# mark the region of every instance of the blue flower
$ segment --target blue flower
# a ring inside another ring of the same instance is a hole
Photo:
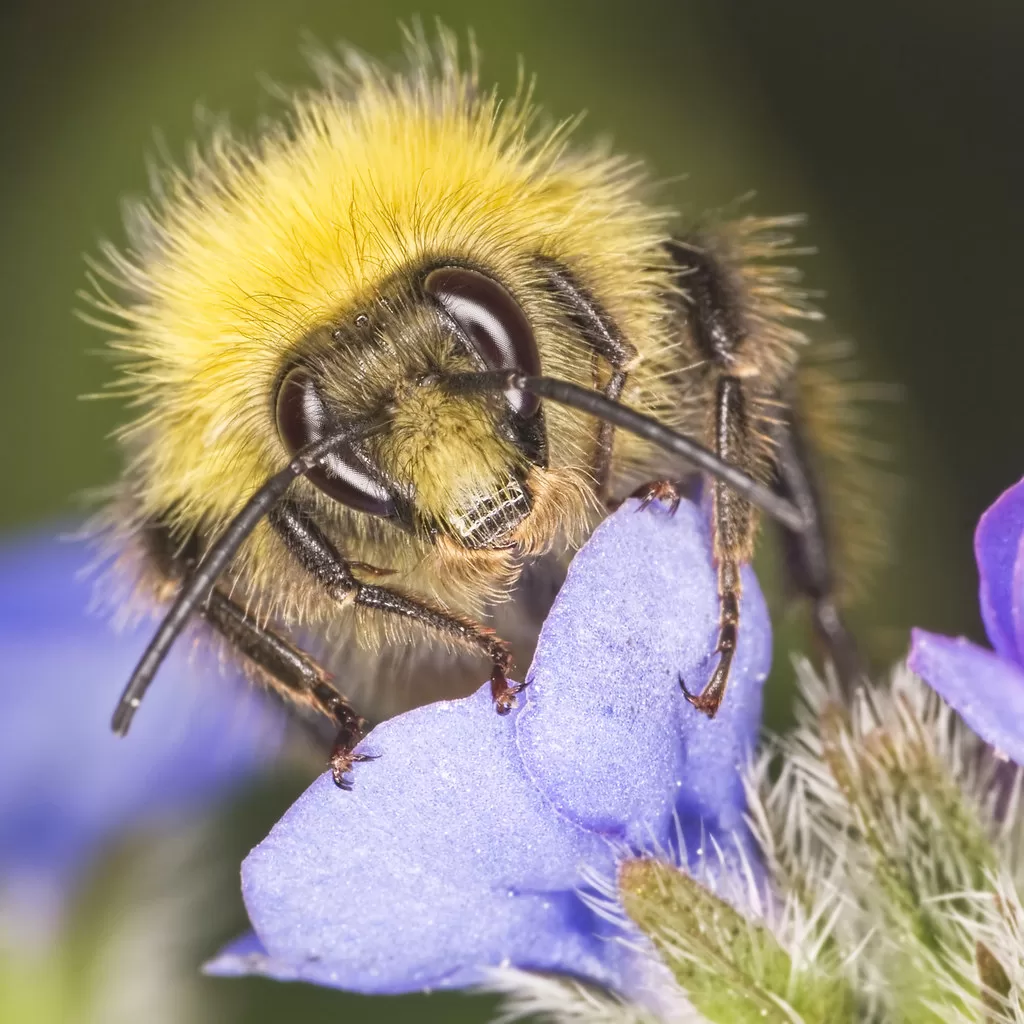
[[[1003,493],[980,519],[975,536],[975,552],[979,570],[981,613],[994,653],[965,640],[914,629],[909,667],[931,685],[983,739],[1020,765],[1024,763],[1024,479]]]
[[[116,634],[104,616],[90,612],[94,586],[84,571],[94,556],[86,545],[39,533],[0,549],[0,910],[58,919],[68,894],[103,846],[129,827],[178,813],[210,800],[268,760],[281,739],[280,717],[247,687],[221,677],[216,667],[181,644],[165,665],[128,738],[119,740],[109,729],[110,713],[153,627],[150,623]]]
[[[505,719],[494,713],[487,686],[470,697],[416,709],[375,728],[359,748],[377,759],[357,765],[352,793],[341,792],[326,773],[300,798],[242,865],[243,892],[254,931],[224,951],[206,970],[218,975],[261,974],[374,994],[475,985],[498,964],[581,977],[649,1002],[652,962],[638,933],[598,908],[591,885],[595,876],[613,879],[618,860],[627,852],[654,851],[703,861],[735,856],[734,837],[744,840],[741,773],[759,729],[762,687],[770,661],[770,624],[753,572],[745,569],[741,638],[728,694],[717,719],[710,721],[685,702],[677,678],[698,690],[713,669],[718,610],[715,576],[701,511],[685,502],[674,517],[658,506],[639,514],[631,502],[603,524],[576,558],[544,629],[520,707]]]

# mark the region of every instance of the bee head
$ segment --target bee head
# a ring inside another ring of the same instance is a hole
[[[411,532],[432,537],[441,534],[469,549],[502,548],[514,542],[516,529],[532,514],[534,499],[527,479],[533,470],[546,467],[546,437],[542,410],[535,396],[513,389],[500,396],[456,394],[443,383],[449,376],[479,370],[518,369],[533,375],[541,371],[534,333],[520,305],[500,283],[477,270],[456,266],[441,266],[397,279],[345,323],[314,332],[299,361],[293,362],[281,378],[276,403],[278,432],[292,454],[348,422],[379,418],[385,426],[360,443],[336,451],[307,478],[324,493],[352,509],[396,522]]]

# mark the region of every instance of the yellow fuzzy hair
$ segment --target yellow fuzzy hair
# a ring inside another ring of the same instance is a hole
[[[624,400],[669,422],[679,423],[682,412],[666,378],[674,359],[670,309],[671,273],[663,247],[669,214],[648,205],[639,168],[598,148],[570,148],[571,124],[541,125],[527,86],[506,103],[479,88],[475,54],[460,68],[454,37],[443,31],[436,47],[412,34],[410,71],[394,74],[355,56],[316,59],[320,88],[293,98],[283,122],[246,144],[222,129],[191,155],[187,170],[171,168],[160,175],[153,201],[135,210],[133,250],[105,249],[91,301],[113,338],[122,369],[115,393],[129,397],[140,413],[120,434],[129,461],[119,510],[123,533],[152,516],[163,517],[183,533],[199,526],[208,540],[289,457],[275,427],[272,395],[289,356],[311,332],[347,317],[372,298],[381,282],[411,265],[449,256],[491,268],[519,299],[535,329],[545,371],[593,386],[593,357],[572,335],[554,298],[541,298],[536,256],[557,258],[593,294],[639,351]],[[510,590],[519,571],[510,556],[481,553],[453,560],[451,551],[403,536],[389,524],[344,509],[301,480],[296,485],[346,555],[393,570],[395,584],[470,615]],[[335,622],[338,605],[320,595],[265,526],[254,534],[235,563],[233,587],[259,615],[298,625]],[[540,490],[555,495],[543,512],[547,529],[568,547],[581,541],[595,514],[588,504],[587,471],[594,421],[565,410],[548,411],[553,466]],[[616,479],[628,481],[648,458],[646,447],[622,435],[616,440]],[[408,625],[388,623],[396,638],[370,628],[370,644],[408,639]],[[110,296],[104,280],[127,292],[125,300]]]

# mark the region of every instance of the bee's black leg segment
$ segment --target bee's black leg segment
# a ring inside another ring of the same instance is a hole
[[[423,601],[409,597],[390,587],[362,582],[354,577],[351,567],[316,523],[293,502],[284,502],[270,515],[270,522],[303,567],[339,602],[353,602],[357,606],[407,618],[479,651],[492,662],[491,684],[497,712],[505,714],[514,706],[514,696],[522,687],[510,685],[506,675],[513,661],[508,645],[491,631],[480,625],[445,612]]]
[[[218,591],[214,591],[203,608],[202,613],[207,622],[258,669],[263,680],[285,698],[293,702],[311,706],[332,720],[338,730],[330,761],[334,780],[342,789],[352,788],[345,776],[354,762],[368,759],[362,755],[355,755],[351,752],[365,734],[367,724],[333,685],[330,675],[311,658],[272,630],[258,623],[231,599]]]
[[[592,471],[594,475],[597,496],[602,501],[606,501],[609,493],[612,457],[615,427],[612,423],[601,420],[599,426]],[[627,375],[624,371],[613,371],[603,390],[606,397],[613,400],[618,400],[625,386]]]
[[[315,701],[327,714],[334,714],[326,699],[325,687],[333,692],[328,681],[329,677],[314,661],[270,629],[261,625],[248,615],[243,608],[219,591],[213,591],[201,609],[204,619],[239,653],[250,661],[291,700]]]
[[[611,317],[563,265],[553,260],[541,259],[541,263],[548,275],[550,288],[562,299],[581,332],[596,354],[609,364],[612,372],[601,391],[609,400],[619,400],[625,387],[628,368],[637,355],[636,348],[623,337]],[[592,470],[597,494],[602,501],[607,498],[608,493],[615,426],[603,419],[599,425]]]
[[[801,534],[779,526],[786,572],[794,589],[811,601],[816,631],[834,665],[840,683],[849,693],[863,677],[865,670],[857,645],[842,619],[835,593],[835,580],[830,545],[819,492],[809,466],[808,452],[798,420],[792,411],[786,428],[779,437],[775,487],[778,493],[794,503],[802,513],[807,527]]]

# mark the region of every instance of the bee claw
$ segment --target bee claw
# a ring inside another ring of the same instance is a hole
[[[502,672],[492,677],[492,698],[494,702],[496,712],[500,715],[508,715],[516,705],[516,696],[524,690],[527,684],[523,683],[510,684]]]
[[[719,680],[719,670],[717,669],[711,681],[700,693],[695,693],[689,690],[682,675],[677,673],[677,682],[687,702],[710,719],[714,719],[721,704],[723,688]]]
[[[674,516],[680,506],[681,498],[678,486],[675,482],[663,480],[649,482],[636,489],[630,496],[641,500],[636,512],[645,511],[654,501],[660,501],[668,504],[669,515]]]
[[[369,754],[340,750],[332,754],[329,764],[334,783],[340,789],[347,792],[352,791],[353,781],[347,777],[355,764],[377,760],[380,755]]]

